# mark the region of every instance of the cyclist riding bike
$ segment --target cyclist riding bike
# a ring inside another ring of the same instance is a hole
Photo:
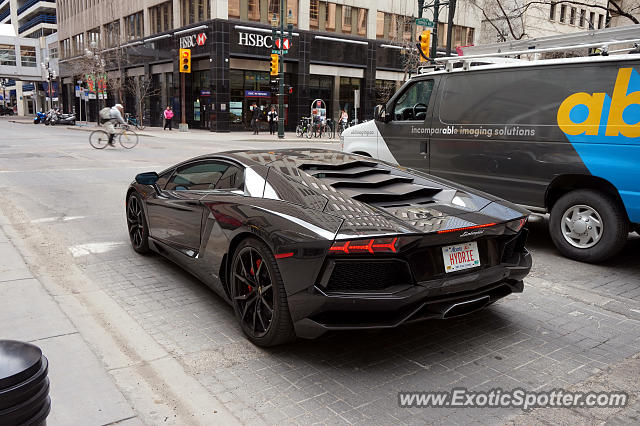
[[[126,123],[123,117],[124,110],[122,104],[115,104],[109,111],[108,118],[105,122],[105,128],[109,136],[108,144],[115,147],[113,140],[116,133],[115,125],[119,124],[126,125]],[[105,116],[106,119],[106,113]]]

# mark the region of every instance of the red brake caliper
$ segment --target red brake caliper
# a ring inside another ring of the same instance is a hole
[[[259,267],[261,263],[261,259],[258,259],[256,262],[256,268],[260,268]],[[253,267],[253,265],[250,271],[250,273],[253,277],[255,274]],[[252,289],[252,286],[248,285],[248,288],[251,293]]]

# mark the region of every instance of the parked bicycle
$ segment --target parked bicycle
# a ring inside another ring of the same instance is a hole
[[[118,138],[118,141],[123,148],[130,149],[134,147],[138,144],[138,135],[128,126],[121,126],[119,131],[113,136]],[[103,130],[96,130],[91,133],[89,139],[91,146],[96,149],[103,149],[108,145],[109,139],[109,134]]]
[[[303,117],[300,119],[300,123],[296,126],[296,133],[297,137],[301,137],[306,136],[307,138],[311,138],[313,136],[313,132],[311,124],[311,118],[309,117]]]
[[[130,125],[134,127],[139,130],[144,130],[145,126],[140,122],[138,121],[137,117],[133,116],[129,113],[125,113],[125,121]]]

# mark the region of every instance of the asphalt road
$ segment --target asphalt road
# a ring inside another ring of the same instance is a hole
[[[258,349],[245,340],[229,306],[197,280],[158,256],[137,256],[129,246],[124,213],[125,189],[136,173],[157,170],[193,156],[228,149],[297,146],[310,146],[309,141],[293,138],[285,141],[241,140],[238,134],[205,134],[144,137],[136,149],[91,149],[86,131],[12,123],[0,119],[0,209],[8,219],[30,268],[45,284],[100,359],[144,423],[168,423],[188,416],[189,404],[206,406],[208,398],[217,398],[241,422],[253,424],[295,423],[414,424],[434,423],[479,424],[547,422],[638,422],[638,385],[624,381],[630,371],[639,371],[636,356],[640,351],[640,237],[632,233],[623,254],[602,265],[585,265],[560,257],[550,242],[543,217],[531,220],[529,245],[535,263],[523,294],[510,296],[484,311],[458,319],[420,323],[387,331],[338,333],[269,350]],[[538,390],[557,388],[626,390],[633,398],[625,409],[564,409],[523,411],[517,408],[401,408],[398,404],[398,391],[452,390],[455,386],[487,391],[492,388]],[[337,148],[336,143],[315,145]]]

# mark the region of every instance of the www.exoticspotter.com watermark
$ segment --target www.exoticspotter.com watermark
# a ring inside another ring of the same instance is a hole
[[[398,392],[398,402],[400,407],[475,407],[482,408],[491,407],[520,408],[524,410],[540,407],[565,407],[602,408],[625,407],[628,402],[628,394],[624,392],[574,392],[558,389],[537,392],[529,391],[519,388],[511,390],[495,389],[488,391],[471,391],[464,388],[455,388],[451,391],[423,392]]]

